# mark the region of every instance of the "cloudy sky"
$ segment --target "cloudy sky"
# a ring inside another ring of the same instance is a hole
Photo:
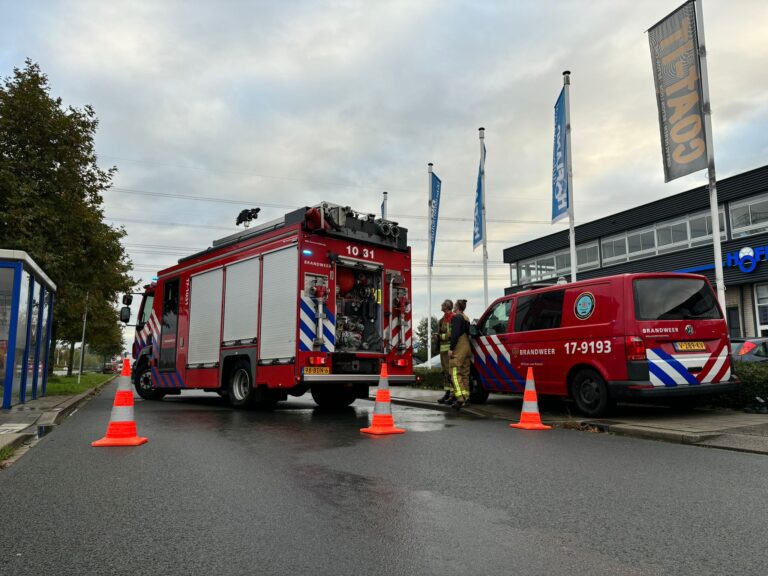
[[[261,206],[260,220],[269,220],[292,208],[325,200],[376,213],[384,190],[389,191],[389,215],[408,229],[416,265],[413,280],[416,316],[426,315],[426,238],[427,162],[433,162],[444,186],[433,276],[433,313],[443,298],[467,297],[473,318],[483,311],[481,250],[471,251],[472,210],[479,157],[478,127],[485,126],[490,298],[501,295],[510,278],[502,259],[502,248],[560,230],[568,223],[550,225],[553,106],[562,85],[562,70],[572,70],[571,107],[575,207],[577,224],[707,183],[704,171],[664,185],[650,56],[645,30],[680,5],[677,0],[351,1],[22,2],[2,0],[0,74],[7,76],[30,57],[48,74],[53,92],[71,106],[93,105],[100,120],[97,148],[101,165],[120,169],[105,200],[108,220],[127,229],[125,244],[135,265],[135,278],[147,281],[161,268],[235,230],[235,216],[244,207]],[[768,163],[768,42],[768,3],[763,0],[704,0],[717,172],[720,179]]]

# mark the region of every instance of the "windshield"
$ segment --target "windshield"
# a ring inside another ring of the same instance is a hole
[[[151,315],[154,297],[154,293],[149,293],[151,294],[146,294],[143,302],[140,316],[139,320],[139,324],[144,325],[149,319]]]
[[[682,320],[705,319],[718,319],[722,318],[713,292],[707,281],[687,278],[652,278],[634,280],[635,305],[636,319],[641,320]]]

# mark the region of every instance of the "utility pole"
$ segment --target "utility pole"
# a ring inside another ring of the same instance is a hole
[[[83,370],[83,366],[85,351],[85,335],[87,322],[88,306],[88,302],[89,294],[87,291],[85,301],[85,307],[83,319],[83,325],[81,343],[81,354],[79,370],[77,383],[80,384]]]

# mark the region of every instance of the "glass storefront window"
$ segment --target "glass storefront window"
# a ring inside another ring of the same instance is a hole
[[[570,252],[562,252],[555,255],[556,271],[558,276],[564,276],[570,273]]]
[[[646,255],[655,251],[655,237],[654,230],[650,229],[651,230],[646,230],[629,233],[627,234],[628,246],[628,250],[630,258],[634,258]]]
[[[761,336],[768,334],[768,284],[759,284],[755,286],[755,302],[757,314],[758,327],[757,328],[757,334]]]
[[[599,255],[597,242],[593,244],[584,246],[577,246],[577,270],[580,271],[591,269],[599,267]]]
[[[536,269],[536,264],[535,260],[528,260],[520,263],[520,284],[525,284],[535,279]]]
[[[555,274],[555,261],[553,256],[537,259],[537,265],[538,273],[537,278],[540,279],[552,278]]]
[[[658,224],[656,229],[657,239],[657,244],[659,248],[668,247],[683,243],[688,244],[688,223],[685,220],[668,223]]]
[[[731,214],[732,237],[736,238],[764,232],[768,229],[768,196],[763,195],[744,201],[732,204],[730,208]]]
[[[518,275],[518,271],[517,264],[515,263],[511,263],[510,266],[510,286],[514,286],[518,284],[519,279]]]
[[[751,221],[752,225],[763,223],[768,221],[768,200],[764,200],[753,204],[749,206]]]
[[[615,261],[622,261],[626,260],[627,246],[626,237],[622,235],[618,237],[609,238],[602,240],[603,262]]]

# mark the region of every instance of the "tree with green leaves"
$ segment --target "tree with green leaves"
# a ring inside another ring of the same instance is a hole
[[[114,304],[119,293],[129,290],[135,282],[129,275],[131,264],[120,241],[125,234],[125,229],[112,227],[104,222],[102,195],[110,189],[116,168],[100,169],[93,140],[99,122],[92,107],[87,105],[81,109],[63,105],[61,98],[52,98],[47,77],[36,63],[28,59],[22,69],[15,68],[12,75],[0,83],[0,247],[26,251],[57,284],[53,338],[70,343],[70,358],[74,352],[74,343],[80,340],[86,297],[89,303],[89,334],[92,341],[99,341],[102,353],[119,353],[122,349],[122,338],[117,342],[115,336],[119,330],[117,313]]]
[[[424,362],[428,359],[426,352],[427,348],[426,344],[427,340],[427,318],[422,318],[419,322],[416,331],[416,339],[418,343],[418,350],[414,352],[414,356],[421,361]],[[431,332],[433,337],[433,341],[431,347],[431,355],[428,357],[432,357],[439,354],[439,343],[435,337],[438,333],[438,319],[432,315],[431,320]]]

